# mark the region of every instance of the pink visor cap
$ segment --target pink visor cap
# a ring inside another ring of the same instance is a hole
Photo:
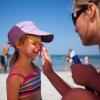
[[[12,27],[8,34],[8,38],[9,44],[11,44],[13,47],[15,44],[16,40],[20,39],[22,37],[26,34],[29,34],[37,36],[41,36],[41,41],[44,42],[51,42],[53,40],[54,36],[55,35],[45,32],[41,31],[38,27],[36,27],[34,23],[31,21],[25,21],[21,22]]]

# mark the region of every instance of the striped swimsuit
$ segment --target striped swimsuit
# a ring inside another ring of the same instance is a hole
[[[17,72],[12,72],[14,73],[9,74],[8,78],[14,75],[16,75],[22,77],[24,80],[23,84],[21,84],[19,91],[19,98],[20,98],[33,95],[39,93],[41,90],[41,83],[40,70],[36,70],[38,71],[34,72],[31,74],[27,76],[23,76],[23,75]]]

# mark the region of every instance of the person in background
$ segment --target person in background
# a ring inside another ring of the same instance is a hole
[[[2,54],[0,55],[1,63],[5,73],[7,72],[7,68],[9,56],[9,51],[10,45],[8,43],[6,46],[5,44],[2,50]]]
[[[2,64],[1,71],[1,73],[3,69],[3,72],[7,73],[5,72],[7,72],[7,68],[6,64],[5,55],[2,53],[0,56],[1,66]]]
[[[72,64],[71,67],[72,77],[75,83],[76,83],[79,85],[81,85],[89,88],[93,90],[94,91],[90,91],[86,89],[80,88],[73,88],[71,87],[60,78],[54,71],[52,67],[52,62],[48,53],[44,46],[42,48],[41,53],[43,61],[42,64],[44,74],[45,74],[52,84],[62,96],[62,100],[100,100],[100,73],[98,73],[94,66],[90,64]],[[100,0],[74,0],[74,11],[72,14],[73,24],[74,22],[76,32],[79,34],[80,38],[82,41],[83,45],[89,46],[90,45],[96,45],[100,46]]]
[[[75,63],[81,63],[81,61],[78,55],[76,55],[74,50],[70,49],[69,48],[68,56],[65,56],[65,60],[66,58],[70,64]]]
[[[9,45],[10,43],[15,49],[15,51],[13,55],[10,63],[11,67],[11,69],[9,73],[8,77],[6,81],[7,95],[7,100],[42,100],[41,95],[41,81],[40,70],[37,65],[34,64],[34,61],[35,59],[38,55],[41,50],[41,47],[42,43],[40,42],[52,42],[54,35],[46,32],[41,31],[39,28],[38,29],[32,21],[23,21],[21,22],[20,22],[11,28],[11,29],[8,34]]]
[[[8,62],[10,55],[9,54],[9,50],[11,46],[12,45],[7,44],[5,45],[4,46],[2,50],[1,61],[1,63],[4,68],[4,71],[6,74],[7,70]]]
[[[65,60],[67,60],[69,64],[72,64],[72,58],[75,54],[75,50],[74,52],[71,48],[68,50],[68,53],[66,57],[65,55]]]

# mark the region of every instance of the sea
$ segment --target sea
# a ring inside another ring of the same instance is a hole
[[[50,55],[50,57],[51,57],[54,70],[62,71],[70,69],[70,65],[66,59],[65,60],[65,55]],[[96,69],[100,68],[100,55],[79,55],[78,56],[81,61],[83,60],[85,56],[88,56],[89,64],[91,64],[96,68],[98,68]],[[36,63],[41,69],[41,58],[40,55],[36,61]]]
[[[66,59],[65,58],[66,55],[50,55],[52,61],[52,65],[54,66],[52,66],[54,70],[59,71],[64,71],[70,69],[70,65]],[[98,68],[100,69],[100,55],[79,55],[78,56],[81,61],[83,60],[85,56],[88,56],[89,62],[89,64],[92,64],[95,68],[99,69]],[[41,56],[38,56],[36,60],[35,59],[35,64],[41,69],[42,69],[41,65],[42,67],[41,60]],[[10,55],[9,62],[11,57]],[[1,66],[1,62],[0,64]],[[8,65],[9,67],[9,64]]]

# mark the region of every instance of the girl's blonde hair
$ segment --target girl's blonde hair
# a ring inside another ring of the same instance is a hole
[[[33,37],[31,38],[35,41],[33,42],[39,41],[41,37],[39,36],[32,35],[28,34],[24,35],[21,39],[20,37],[19,41],[22,45],[27,39],[28,41],[29,37]],[[10,66],[11,66],[16,62],[19,57],[19,52],[16,46],[14,46],[15,50],[14,54],[13,54],[11,59],[10,62]]]

